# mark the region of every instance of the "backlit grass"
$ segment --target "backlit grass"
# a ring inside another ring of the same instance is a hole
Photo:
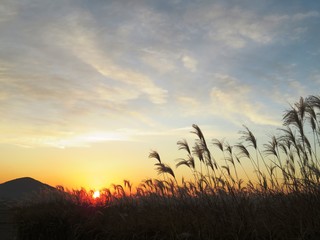
[[[43,193],[24,204],[15,208],[19,239],[320,239],[320,170],[319,166],[320,98],[316,96],[302,98],[285,112],[283,118],[283,127],[263,145],[259,143],[250,128],[244,126],[238,143],[231,145],[226,140],[206,139],[199,126],[192,125],[195,142],[191,145],[184,139],[177,142],[179,151],[184,151],[185,157],[176,160],[176,169],[172,169],[168,164],[162,161],[160,153],[153,151],[148,155],[155,163],[155,168],[160,178],[143,180],[138,186],[134,186],[126,179],[124,183],[100,191],[100,197],[92,198],[93,191],[82,190],[68,190],[58,187],[56,191]],[[187,180],[176,179],[175,171],[183,167],[189,168],[192,177]],[[243,162],[250,162],[250,173]],[[219,156],[214,156],[216,151],[220,151]]]

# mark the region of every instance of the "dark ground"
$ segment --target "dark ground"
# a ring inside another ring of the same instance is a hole
[[[3,240],[12,240],[16,239],[15,227],[14,226],[12,217],[12,213],[9,209],[9,208],[5,206],[6,205],[0,203],[0,239]]]

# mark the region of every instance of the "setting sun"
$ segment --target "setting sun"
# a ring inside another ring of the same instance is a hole
[[[93,198],[95,199],[100,197],[100,192],[99,191],[95,191],[93,194]]]
[[[0,0],[0,239],[62,239],[66,238],[89,239],[227,239],[320,239],[320,0],[244,0],[170,0],[97,1],[57,0]]]

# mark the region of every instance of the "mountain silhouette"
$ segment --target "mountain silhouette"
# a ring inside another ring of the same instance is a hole
[[[0,200],[22,200],[35,193],[37,193],[43,190],[52,190],[56,189],[49,185],[29,177],[22,177],[24,178],[20,178],[8,181],[1,184],[0,185]]]

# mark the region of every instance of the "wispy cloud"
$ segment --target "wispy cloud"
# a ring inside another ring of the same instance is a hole
[[[233,48],[243,48],[249,46],[248,44],[252,43],[264,45],[278,41],[285,36],[291,34],[293,29],[298,29],[299,22],[310,18],[317,18],[320,16],[318,11],[310,11],[292,14],[292,15],[278,13],[278,14],[261,13],[261,12],[249,10],[245,8],[236,5],[232,6],[227,3],[223,4],[217,3],[212,3],[210,4],[206,4],[194,6],[187,14],[187,22],[195,29],[202,29],[201,33],[205,35],[201,37],[207,37],[220,44],[226,46]],[[304,32],[300,32],[301,36]]]
[[[197,61],[193,58],[187,55],[183,55],[185,56],[182,56],[182,60],[183,64],[189,71],[194,72],[197,70]]]
[[[239,124],[243,124],[243,122],[239,122],[247,119],[256,124],[268,125],[272,125],[279,126],[280,122],[271,115],[266,106],[259,102],[257,97],[253,98],[252,87],[239,81],[239,80],[228,75],[217,74],[216,77],[217,82],[221,82],[220,86],[214,87],[211,91],[211,98],[213,111],[218,115],[226,118],[233,122],[237,122]]]
[[[17,3],[13,1],[5,1],[1,3],[0,8],[0,25],[3,24],[4,24],[9,21],[14,17],[16,16],[17,12],[18,3]]]
[[[257,124],[277,125],[279,121],[269,113],[277,106],[283,106],[297,95],[308,95],[319,81],[317,72],[319,59],[319,45],[315,40],[319,34],[315,24],[320,15],[316,8],[297,8],[269,7],[265,9],[253,1],[246,5],[226,1],[174,2],[113,1],[88,3],[75,1],[17,1],[0,2],[0,107],[2,135],[0,142],[57,142],[59,138],[78,143],[85,140],[81,136],[99,131],[108,133],[127,125],[131,129],[147,128],[151,132],[158,132],[156,128],[164,129],[175,128],[197,118],[201,121],[208,122],[213,113],[229,120],[242,122],[247,120]],[[40,127],[43,133],[36,133]]]
[[[91,67],[107,79],[123,83],[127,85],[122,87],[133,87],[140,94],[146,94],[151,101],[156,104],[166,103],[166,95],[167,91],[157,86],[150,77],[142,73],[115,63],[109,55],[107,49],[106,51],[105,46],[101,48],[97,47],[98,41],[95,33],[86,28],[79,26],[78,22],[81,22],[82,16],[77,14],[75,17],[77,24],[71,23],[69,27],[57,30],[53,32],[51,30],[48,37],[50,41],[55,40],[60,43],[63,43],[61,48],[71,51],[74,56],[84,63]]]
[[[177,96],[177,98],[176,98],[178,102],[186,107],[193,109],[195,109],[200,106],[200,104],[198,100],[194,98],[187,96]]]
[[[0,111],[4,124],[3,129],[10,129],[12,138],[4,137],[0,141],[14,142],[19,140],[15,136],[20,136],[23,142],[43,141],[43,145],[50,140],[54,142],[58,139],[65,137],[71,141],[67,136],[59,136],[59,129],[67,129],[73,132],[88,131],[93,131],[95,127],[107,130],[115,126],[115,122],[111,123],[110,119],[124,119],[133,106],[130,101],[139,100],[144,101],[149,100],[150,104],[164,104],[167,100],[167,90],[158,86],[149,75],[124,64],[119,64],[114,57],[118,50],[113,49],[111,43],[101,44],[100,26],[95,25],[95,21],[89,12],[78,5],[62,17],[58,10],[57,15],[44,9],[40,9],[49,14],[40,14],[42,25],[35,23],[36,17],[30,17],[24,22],[20,22],[21,15],[16,15],[16,20],[13,16],[11,25],[19,31],[20,38],[14,39],[15,35],[14,31],[9,32],[10,26],[1,26],[7,34],[2,37],[4,41],[0,44],[0,57],[1,61],[0,78],[1,88],[0,92],[1,104]],[[148,117],[141,115],[129,115],[136,121],[145,122]],[[34,124],[43,129],[52,129],[38,136]],[[108,126],[103,126],[98,116],[107,116]],[[33,5],[27,6],[23,4],[19,6],[27,11],[32,9]],[[15,130],[14,125],[20,125],[25,124],[19,130]],[[9,7],[1,5],[5,9],[9,9]],[[20,9],[12,9],[13,13]],[[53,2],[52,7],[56,6]]]
[[[177,63],[176,65],[177,60],[177,56],[173,53],[163,50],[164,51],[159,51],[151,49],[145,48],[147,49],[141,49],[142,54],[141,55],[141,59],[143,63],[144,64],[154,69],[158,72],[162,74],[164,74],[173,71],[177,68]]]
[[[29,135],[25,132],[16,135],[12,134],[8,134],[5,139],[0,137],[0,143],[10,144],[26,148],[49,147],[59,148],[78,147],[91,147],[94,143],[113,141],[131,141],[129,136],[125,133],[118,131],[102,132],[104,131],[84,133],[86,132],[79,133],[55,131],[47,132],[42,131],[37,133],[33,132],[29,132]]]

